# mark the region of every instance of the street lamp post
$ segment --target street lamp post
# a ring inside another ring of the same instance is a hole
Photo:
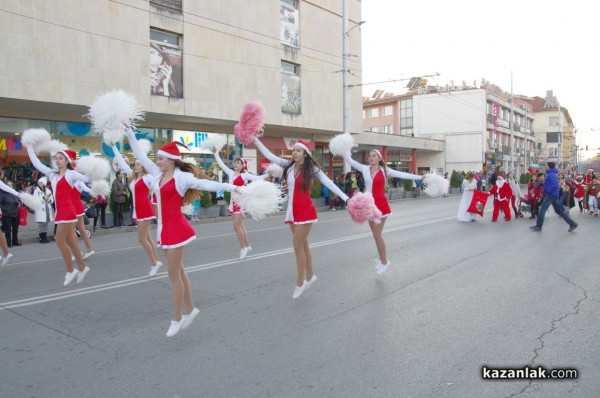
[[[350,114],[350,97],[349,74],[350,73],[349,66],[349,34],[351,30],[365,23],[365,21],[361,21],[356,25],[349,29],[348,28],[348,0],[343,0],[343,68],[342,72],[343,80],[343,133],[350,134],[349,120]],[[350,171],[350,165],[344,162],[344,174]]]

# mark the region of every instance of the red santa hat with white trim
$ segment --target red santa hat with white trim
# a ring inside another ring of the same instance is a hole
[[[299,139],[292,145],[298,147],[299,147],[305,151],[309,156],[311,155],[311,151],[309,148],[310,144],[306,141],[301,139]]]
[[[76,159],[76,152],[70,149],[64,149],[60,150],[56,153],[61,153],[67,160],[69,163],[73,163]]]
[[[177,159],[181,159],[181,154],[179,148],[179,146],[187,148],[185,145],[177,141],[173,141],[164,145],[157,151],[157,155],[163,156],[172,159],[176,160]]]

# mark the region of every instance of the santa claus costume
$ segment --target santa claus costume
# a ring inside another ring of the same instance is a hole
[[[236,186],[245,186],[250,181],[263,180],[270,176],[266,173],[259,176],[247,172],[247,161],[243,158],[239,158],[234,161],[234,165],[235,171],[226,166],[220,157],[219,151],[214,151],[214,156],[217,163],[227,176],[229,181]],[[248,236],[243,223],[244,217],[244,212],[236,202],[231,198],[228,211],[232,216],[234,229],[238,238],[240,246],[240,259],[245,258],[248,253],[252,248],[249,243]]]
[[[343,200],[347,202],[348,196],[337,187],[317,166],[312,158],[309,143],[303,140],[297,140],[292,147],[292,161],[280,158],[273,154],[256,137],[253,142],[257,149],[270,161],[284,168],[283,179],[287,185],[288,193],[288,203],[284,223],[289,224],[294,237],[293,241],[296,256],[297,274],[296,285],[292,297],[297,298],[315,282],[317,278],[313,272],[312,263],[312,255],[308,241],[308,236],[312,224],[318,221],[315,207],[310,196],[313,177],[317,177],[321,183]]]
[[[577,204],[580,210],[580,213],[583,213],[584,206],[583,204],[585,197],[585,188],[586,186],[584,182],[584,177],[582,174],[578,174],[572,184],[572,188],[574,189],[574,195],[573,193],[574,200]]]
[[[112,150],[118,165],[123,172],[127,175],[129,183],[129,188],[133,198],[132,220],[137,223],[138,235],[138,239],[145,251],[150,261],[150,265],[149,276],[154,276],[163,264],[159,259],[155,244],[152,238],[150,230],[150,225],[152,220],[156,219],[153,205],[150,200],[150,194],[152,183],[154,177],[144,169],[140,161],[136,160],[134,164],[134,169],[132,170],[123,157],[116,145],[112,145]]]
[[[214,191],[224,190],[232,192],[236,189],[234,185],[196,178],[193,173],[197,171],[194,165],[187,164],[181,160],[181,156],[178,145],[183,144],[173,142],[163,145],[156,154],[157,164],[153,163],[141,148],[132,131],[128,130],[126,134],[134,154],[146,170],[153,176],[152,183],[152,188],[157,200],[157,243],[163,248],[167,262],[169,278],[172,284],[173,292],[173,310],[171,323],[166,334],[170,338],[189,326],[199,312],[193,303],[191,286],[183,265],[183,250],[185,246],[196,238],[195,231],[180,209],[189,190]],[[187,314],[182,314],[184,301],[187,310]]]
[[[84,264],[83,256],[79,248],[74,227],[77,222],[77,212],[73,203],[73,190],[78,181],[89,182],[89,178],[74,170],[72,163],[76,158],[76,153],[69,149],[61,150],[54,156],[56,167],[51,168],[43,164],[37,156],[33,147],[28,145],[27,151],[33,166],[47,177],[51,184],[55,200],[56,213],[54,222],[57,226],[55,241],[62,255],[67,271],[65,277],[64,286],[68,285],[76,277],[79,284],[91,269]],[[73,267],[72,256],[77,261],[78,269]]]
[[[492,218],[492,222],[496,222],[501,208],[505,217],[505,221],[511,221],[510,205],[510,201],[513,194],[509,184],[505,182],[504,177],[500,175],[497,177],[496,184],[488,191],[489,195],[494,195],[494,204]]]

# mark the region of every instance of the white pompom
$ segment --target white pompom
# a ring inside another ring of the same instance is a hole
[[[351,153],[352,148],[354,145],[354,138],[349,134],[343,133],[337,135],[330,140],[329,147],[331,153],[335,156],[341,156],[348,153]]]
[[[190,156],[186,157],[182,157],[182,159],[181,160],[186,163],[197,166],[197,162],[196,161],[193,157],[189,157]]]
[[[190,216],[194,215],[194,206],[190,203],[183,205],[181,208],[182,213],[186,215]]]
[[[88,177],[92,180],[102,180],[107,178],[110,172],[110,165],[107,159],[98,157],[90,156],[83,156],[77,161],[76,166],[76,170],[81,173]]]
[[[277,178],[281,178],[283,175],[283,168],[278,165],[274,163],[271,163],[265,170],[265,172],[269,174],[272,177]]]
[[[225,137],[219,134],[212,134],[209,139],[206,140],[201,143],[201,148],[204,149],[208,150],[213,151],[213,148],[219,151],[224,147],[225,147],[227,142]]]
[[[102,179],[103,180],[96,180],[92,181],[91,188],[92,193],[91,194],[94,198],[100,196],[104,197],[108,197],[109,192],[110,190],[108,182],[106,180]]]
[[[152,144],[149,140],[145,139],[139,139],[138,142],[139,147],[147,154],[152,150]]]
[[[33,210],[36,210],[41,209],[42,205],[41,202],[30,194],[26,193],[22,192],[24,193],[19,193],[18,197],[25,206]]]
[[[424,186],[423,193],[431,197],[436,197],[448,194],[450,184],[449,180],[441,176],[434,173],[428,173],[423,176],[423,184]]]
[[[240,207],[247,214],[251,217],[258,220],[263,218],[280,210],[282,200],[281,195],[281,191],[275,184],[262,180],[257,180],[246,186],[238,187],[242,194],[233,193],[232,198]]]
[[[53,155],[63,150],[68,149],[68,146],[62,142],[54,139],[40,144],[36,146],[36,153],[47,153]]]
[[[21,137],[21,143],[27,147],[30,147],[37,151],[37,147],[45,144],[51,140],[51,135],[46,129],[42,128],[32,128],[24,130],[24,131]]]
[[[136,120],[143,120],[144,116],[141,106],[133,96],[121,90],[113,90],[96,98],[90,107],[87,116],[91,121],[96,132],[103,135],[104,142],[110,146],[121,140],[122,137],[126,130],[136,125]]]

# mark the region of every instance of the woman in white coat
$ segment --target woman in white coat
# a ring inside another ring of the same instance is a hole
[[[475,214],[467,211],[471,203],[477,186],[477,182],[474,178],[474,174],[472,172],[468,172],[465,178],[462,183],[463,193],[459,206],[457,214],[457,220],[463,222],[468,222],[475,221]]]
[[[38,185],[33,194],[34,197],[39,200],[42,205],[40,208],[35,211],[35,221],[38,225],[39,243],[48,243],[47,234],[48,224],[54,221],[54,211],[52,205],[54,201],[53,195],[50,189],[47,188],[47,177],[41,177],[38,181]]]

